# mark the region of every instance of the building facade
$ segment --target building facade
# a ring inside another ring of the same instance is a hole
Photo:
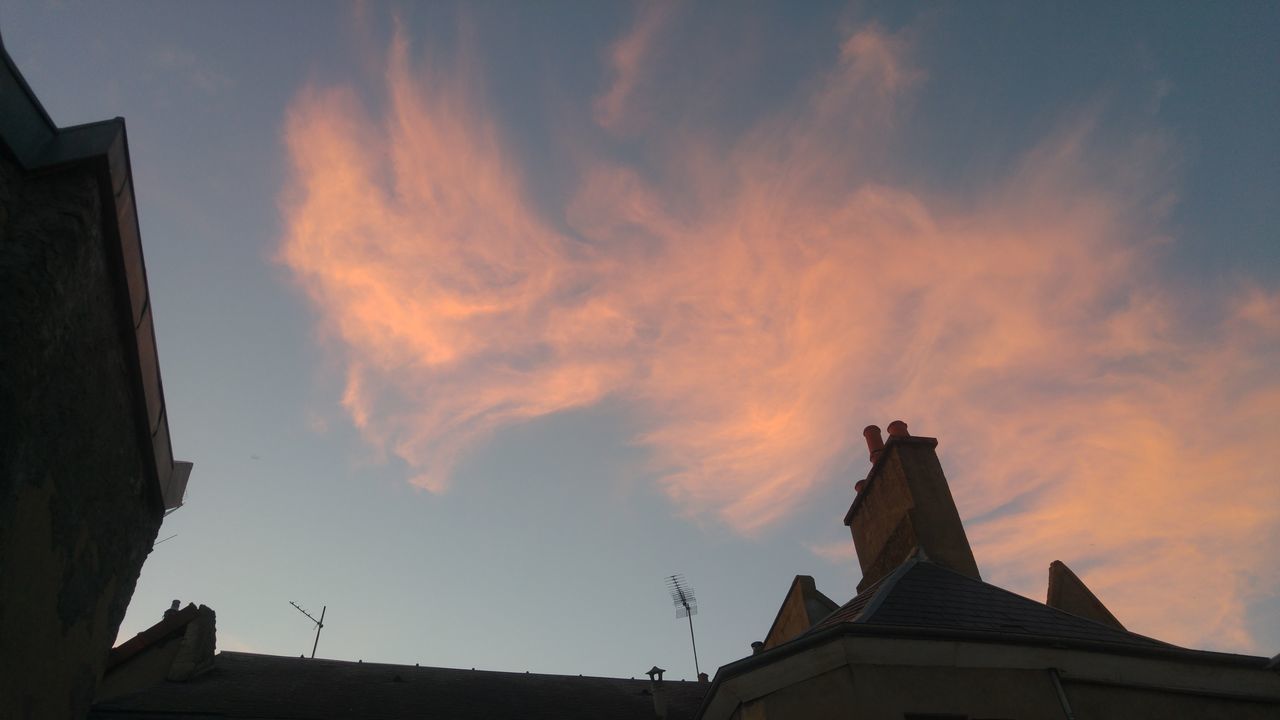
[[[1185,649],[1127,631],[1075,574],[1059,561],[1050,565],[1048,603],[1040,603],[983,582],[936,453],[937,439],[911,436],[901,421],[891,424],[887,444],[875,425],[865,430],[873,468],[861,483],[844,522],[850,527],[863,575],[855,598],[824,616],[814,612],[830,603],[807,578],[797,577],[765,639],[752,656],[720,668],[699,716],[707,720],[834,719],[919,720],[1113,718],[1120,720],[1183,718],[1280,718],[1280,676],[1275,659]]]
[[[74,718],[86,715],[110,648],[166,509],[179,506],[191,464],[173,461],[155,346],[150,304],[138,230],[125,128],[121,119],[68,128],[55,127],[0,44],[0,580],[0,718]]]

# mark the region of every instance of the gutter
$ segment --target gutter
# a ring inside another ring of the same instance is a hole
[[[1050,668],[1048,672],[1051,678],[1065,715],[1066,720],[1075,720],[1075,717],[1061,681],[1058,669],[1054,668]]]

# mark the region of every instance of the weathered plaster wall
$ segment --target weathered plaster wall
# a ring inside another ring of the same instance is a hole
[[[719,679],[703,716],[704,720],[776,720],[780,718],[897,720],[914,715],[1033,720],[1060,720],[1066,715],[1051,670],[1055,668],[1075,717],[1103,720],[1164,720],[1168,718],[1236,718],[1247,720],[1280,717],[1280,675],[1263,668],[1264,658],[1252,667],[1199,662],[1186,658],[1146,658],[1060,648],[895,638],[850,636],[787,655],[727,679]]]
[[[1098,685],[1068,683],[1064,686],[1076,718],[1095,718],[1125,720],[1161,720],[1167,718],[1194,718],[1198,720],[1273,720],[1280,716],[1280,704],[1234,700],[1228,697],[1205,697],[1182,693],[1161,692],[1156,690]]]
[[[86,715],[94,688],[163,515],[149,489],[128,354],[133,340],[113,289],[114,272],[102,241],[99,186],[90,172],[76,169],[29,176],[0,147],[0,587],[0,718],[72,718]]]

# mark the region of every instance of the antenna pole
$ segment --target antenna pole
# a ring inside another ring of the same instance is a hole
[[[324,626],[323,622],[327,609],[327,605],[322,608],[321,616],[318,620],[295,602],[290,601],[291,605],[300,612],[309,618],[316,626],[316,634],[311,658],[314,659],[320,633]]]
[[[692,616],[697,613],[697,602],[692,588],[688,586],[682,575],[676,574],[667,577],[667,585],[671,592],[673,603],[676,609],[677,617],[687,617],[689,622],[691,642],[695,664],[695,672],[701,677],[700,667],[697,655],[695,634],[693,625]]]
[[[312,659],[314,659],[320,633],[323,628],[323,622],[325,614],[327,610],[327,605],[322,607],[322,613],[320,619],[317,624],[317,628],[315,640],[313,644],[313,650],[311,656]],[[696,650],[695,652],[695,662],[696,660]]]
[[[692,617],[692,613],[689,613],[688,617],[690,629],[692,647],[693,649],[693,654],[695,662],[695,671],[699,677],[701,675],[697,657],[696,646],[696,640],[694,636]]]

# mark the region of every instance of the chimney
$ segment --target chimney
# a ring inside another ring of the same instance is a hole
[[[868,425],[863,431],[863,435],[866,441],[868,448],[870,461],[874,464],[878,459],[884,448],[884,443],[881,436],[881,431],[879,427],[875,425]]]
[[[664,686],[663,685],[663,676],[665,670],[655,665],[646,673],[650,679],[650,690],[654,707],[655,716],[660,719],[667,718],[667,700]]]
[[[1055,560],[1050,565],[1047,597],[1046,605],[1122,630],[1126,629],[1109,610],[1072,570],[1061,561]]]
[[[929,560],[976,579],[981,578],[936,451],[937,439],[911,436],[905,422],[898,420],[888,425],[888,442],[881,442],[879,428],[873,425],[867,427],[864,431],[873,465],[845,517],[845,524],[850,527],[863,576],[858,586],[859,592],[887,575],[920,548]]]

